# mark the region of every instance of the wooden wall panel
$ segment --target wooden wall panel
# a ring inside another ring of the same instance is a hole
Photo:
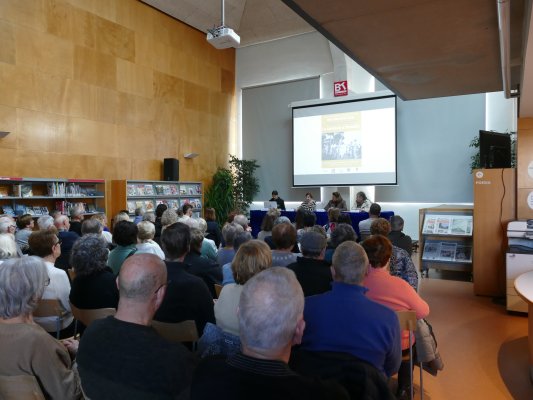
[[[217,50],[207,43],[204,34],[136,0],[0,0],[0,130],[11,131],[10,135],[0,141],[0,175],[12,176],[160,180],[162,175],[162,158],[169,157],[180,159],[180,179],[199,180],[207,184],[216,168],[227,163],[229,144],[233,137],[234,112],[235,49]],[[184,152],[197,152],[201,155],[192,161],[183,159]]]

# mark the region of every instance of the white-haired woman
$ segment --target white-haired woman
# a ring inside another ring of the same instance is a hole
[[[0,236],[0,263],[8,259],[13,258],[18,258],[17,246],[14,238],[12,234],[8,233],[2,233]]]
[[[42,260],[37,257],[25,257],[6,261],[0,265],[0,354],[2,354],[0,365],[0,375],[9,376],[30,374],[35,376],[46,399],[77,399],[82,398],[78,379],[72,369],[72,362],[69,353],[75,354],[77,347],[77,341],[67,340],[62,344],[56,340],[38,325],[33,322],[32,312],[36,307],[49,280],[46,266]]]
[[[138,231],[137,238],[138,236],[137,250],[137,254],[142,253],[146,253],[155,254],[163,260],[165,259],[164,253],[159,245],[153,240],[155,235],[155,226],[152,222],[146,221],[142,221],[137,224]]]

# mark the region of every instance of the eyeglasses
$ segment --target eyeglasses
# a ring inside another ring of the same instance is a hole
[[[62,240],[61,239],[57,239],[59,240],[54,244],[54,246],[57,245],[61,245],[62,244]]]
[[[163,287],[168,286],[171,282],[170,280],[165,283],[159,286],[156,291],[153,292],[156,293]]]
[[[45,286],[49,286],[50,282],[50,278],[49,277],[45,280],[44,285]]]

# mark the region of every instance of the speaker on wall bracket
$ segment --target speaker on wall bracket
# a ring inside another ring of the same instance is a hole
[[[177,159],[173,158],[165,158],[163,164],[163,180],[166,181],[179,181],[179,162]]]

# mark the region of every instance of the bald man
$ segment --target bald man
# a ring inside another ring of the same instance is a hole
[[[70,227],[70,223],[68,217],[60,214],[54,220],[54,224],[58,231],[58,236],[61,242],[61,255],[57,259],[55,263],[55,267],[65,270],[70,269],[70,256],[72,247],[76,241],[80,236],[75,232],[69,231]]]
[[[167,283],[167,275],[165,263],[157,256],[152,254],[136,254],[126,259],[117,278],[120,297],[118,308],[115,316],[95,321],[86,330],[80,343],[77,358],[78,367],[83,389],[89,398],[100,399],[114,399],[175,398],[189,385],[192,368],[192,355],[183,345],[169,342],[159,336],[151,326],[152,318],[162,302],[165,295]]]

